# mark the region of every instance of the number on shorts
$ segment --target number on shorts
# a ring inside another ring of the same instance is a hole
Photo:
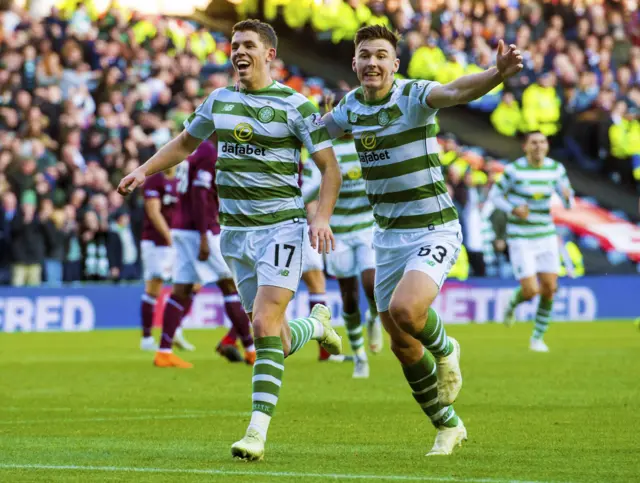
[[[446,248],[440,245],[434,247],[437,252],[432,255],[432,259],[438,263],[442,263],[447,254]],[[430,255],[432,251],[430,246],[426,246],[419,249],[418,256],[424,257]]]
[[[292,261],[293,255],[295,251],[295,246],[286,244],[284,244],[282,249],[289,250],[289,252],[285,266],[285,268],[289,268]],[[280,244],[276,244],[275,247],[275,257],[274,264],[275,266],[279,266],[279,260]]]

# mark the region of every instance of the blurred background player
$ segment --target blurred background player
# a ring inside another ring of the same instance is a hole
[[[189,311],[193,300],[195,284],[205,285],[216,282],[223,294],[227,315],[238,333],[245,348],[245,361],[251,365],[255,360],[255,350],[248,317],[241,305],[239,297],[229,269],[224,260],[220,251],[217,193],[215,187],[215,165],[217,158],[216,146],[210,140],[205,140],[188,159],[177,166],[176,173],[179,200],[173,221],[171,234],[176,250],[176,260],[173,272],[173,288],[172,293],[165,306],[162,337],[154,362],[156,366],[188,368],[193,365],[172,354],[172,343],[181,320]]]
[[[170,229],[178,200],[177,185],[174,167],[165,172],[157,173],[146,180],[143,188],[144,204],[144,213],[141,245],[141,255],[145,285],[145,291],[142,296],[141,308],[142,337],[140,345],[141,350],[155,351],[158,347],[151,333],[157,299],[161,292],[163,283],[170,280],[174,259],[174,254]],[[174,337],[174,344],[185,350],[195,350],[194,346],[185,339],[179,326]]]
[[[308,301],[310,311],[317,304],[326,305],[326,279],[324,271],[324,257],[310,246],[306,244],[304,254],[302,280],[305,284],[309,293]],[[307,163],[308,152],[303,148],[299,170],[299,184],[306,207],[308,223],[312,220],[315,215],[318,203],[317,199],[321,178],[321,174],[314,163]],[[319,361],[343,362],[351,359],[343,354],[332,355],[318,343],[319,351]]]
[[[354,357],[354,378],[369,378],[369,365],[364,343],[359,305],[359,296],[358,275],[360,277],[369,306],[366,316],[369,329],[369,349],[374,353],[380,352],[383,346],[382,330],[374,299],[375,260],[372,241],[374,220],[372,209],[367,198],[359,158],[351,135],[333,141],[333,148],[341,170],[342,178],[342,186],[331,221],[331,227],[336,238],[336,250],[327,255],[327,272],[338,279],[343,305],[343,317]],[[305,184],[302,189],[306,200],[316,198],[320,173],[311,165],[305,168]],[[333,96],[328,96],[326,108],[327,112],[333,107]]]
[[[551,318],[554,295],[557,289],[557,280],[560,267],[559,245],[551,213],[551,200],[554,192],[559,194],[566,208],[573,207],[574,193],[563,165],[547,156],[549,149],[549,144],[546,136],[539,132],[533,132],[526,135],[524,147],[525,156],[518,159],[506,167],[502,179],[492,187],[491,199],[497,208],[508,213],[507,234],[510,257],[514,273],[520,284],[511,299],[504,314],[504,322],[509,327],[515,322],[515,309],[521,302],[533,299],[536,295],[540,295],[533,334],[530,341],[530,350],[538,352],[548,352],[549,348],[543,340]]]

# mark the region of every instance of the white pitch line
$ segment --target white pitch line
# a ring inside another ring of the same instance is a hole
[[[202,469],[183,469],[161,468],[135,467],[99,466],[57,465],[23,464],[0,464],[0,469],[45,470],[60,470],[106,472],[143,473],[197,474],[208,475],[235,476],[252,476],[271,477],[331,479],[341,481],[346,480],[375,480],[412,481],[457,483],[552,483],[550,482],[487,478],[464,478],[421,476],[354,474],[282,472]]]
[[[42,424],[57,423],[92,422],[132,421],[159,420],[198,419],[216,415],[231,416],[246,416],[251,414],[247,412],[221,411],[212,411],[206,414],[179,414],[139,416],[110,417],[88,418],[61,418],[47,419],[27,420],[5,421],[0,421],[0,425]]]

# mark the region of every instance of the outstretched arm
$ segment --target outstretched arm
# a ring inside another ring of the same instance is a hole
[[[146,162],[131,173],[122,179],[118,187],[118,192],[122,195],[128,195],[137,187],[143,184],[146,177],[169,168],[178,164],[189,156],[200,144],[202,140],[192,136],[184,129],[179,135],[164,146]]]
[[[480,73],[465,75],[447,84],[434,87],[427,97],[427,102],[430,107],[437,109],[449,107],[470,102],[481,97],[489,92],[505,80],[521,71],[523,67],[523,58],[521,53],[513,43],[505,50],[505,43],[501,40],[498,45],[496,65]]]

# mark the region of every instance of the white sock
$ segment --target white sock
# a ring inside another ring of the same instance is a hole
[[[259,411],[253,411],[248,429],[253,429],[257,431],[263,438],[266,442],[267,433],[271,419],[271,416]]]
[[[245,352],[255,352],[256,350],[255,346],[256,345],[252,344],[250,346],[245,348]]]
[[[312,317],[309,317],[307,320],[311,321],[313,325],[313,329],[314,329],[311,339],[316,340],[320,340],[325,337],[323,336],[325,335],[324,330],[324,326],[319,321]]]
[[[365,349],[364,348],[364,347],[361,347],[355,351],[355,355],[357,359],[365,361],[369,360],[368,359]]]

